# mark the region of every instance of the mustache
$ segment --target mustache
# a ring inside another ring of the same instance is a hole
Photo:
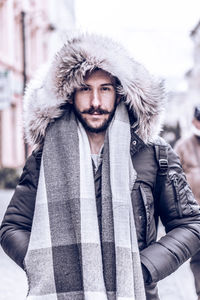
[[[91,107],[90,109],[82,111],[82,114],[92,114],[96,113],[101,114],[110,114],[110,112],[106,110],[104,110],[100,108],[94,109],[96,108]]]

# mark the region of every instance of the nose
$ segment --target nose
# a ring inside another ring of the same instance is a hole
[[[93,90],[92,96],[91,99],[91,105],[95,108],[96,108],[100,107],[101,103],[101,100],[98,90]]]

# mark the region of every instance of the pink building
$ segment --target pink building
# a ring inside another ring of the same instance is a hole
[[[58,46],[58,36],[64,27],[60,25],[61,20],[60,13],[65,11],[65,29],[72,29],[74,25],[73,5],[73,1],[35,0],[0,0],[0,34],[1,38],[0,49],[0,167],[19,167],[24,164],[25,156],[25,149],[23,135],[22,106],[22,100],[24,87],[24,83],[28,81],[34,73],[37,68],[49,58]]]

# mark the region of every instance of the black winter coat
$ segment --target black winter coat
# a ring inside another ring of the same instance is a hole
[[[138,241],[141,255],[141,261],[150,274],[152,284],[147,283],[146,287],[147,299],[158,299],[152,289],[157,281],[159,281],[173,272],[200,248],[200,210],[186,181],[178,158],[170,146],[166,144],[163,140],[158,140],[158,144],[165,145],[168,156],[168,171],[162,183],[157,177],[158,169],[158,162],[155,155],[155,149],[154,144],[147,146],[132,132],[131,150],[132,161],[137,174],[137,178],[132,193],[132,201],[135,218]],[[18,185],[5,214],[0,230],[1,244],[5,252],[19,265],[23,268],[23,262],[28,246],[32,223],[41,160],[42,150],[35,152],[28,158]],[[159,216],[168,233],[156,242],[157,234],[157,225]]]

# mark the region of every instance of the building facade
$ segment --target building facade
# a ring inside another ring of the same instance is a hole
[[[168,98],[167,111],[165,122],[165,128],[173,128],[173,130],[165,131],[163,132],[163,136],[173,145],[177,139],[181,136],[185,137],[191,134],[191,123],[193,116],[194,108],[196,105],[200,105],[200,21],[191,31],[190,36],[191,40],[193,44],[193,63],[190,69],[185,73],[187,74],[183,74],[184,78],[184,88],[181,90],[173,91],[169,94]],[[167,117],[170,115],[170,118]]]
[[[42,1],[38,0],[0,0],[0,34],[1,38],[0,49],[0,167],[19,167],[23,166],[28,150],[24,143],[22,103],[24,88],[27,83],[41,64],[45,63],[55,52],[60,45],[66,31],[74,29],[75,23],[75,18],[73,4],[72,0],[65,1],[45,0]]]

